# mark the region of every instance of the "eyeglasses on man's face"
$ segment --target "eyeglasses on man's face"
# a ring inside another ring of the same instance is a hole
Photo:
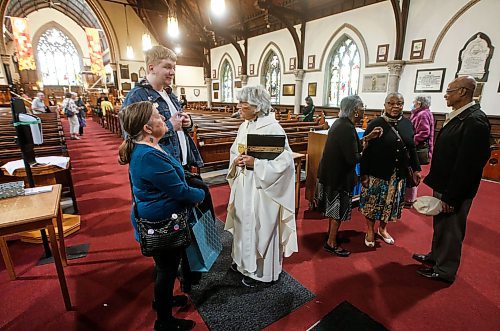
[[[456,87],[458,88],[453,88],[449,89],[451,88],[446,89],[446,93],[448,94],[461,89],[472,90],[466,87]]]

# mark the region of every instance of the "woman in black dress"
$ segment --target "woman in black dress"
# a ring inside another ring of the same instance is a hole
[[[340,104],[339,118],[333,124],[329,131],[318,173],[317,195],[316,199],[318,208],[330,219],[328,240],[324,245],[325,250],[342,257],[348,257],[350,252],[340,246],[337,240],[337,234],[341,223],[351,219],[351,211],[352,193],[357,180],[355,168],[361,157],[362,145],[355,128],[355,118],[363,118],[363,103],[359,96],[353,95],[343,98]],[[381,128],[376,128],[368,135],[363,138],[365,144],[370,140],[378,137],[382,132]]]

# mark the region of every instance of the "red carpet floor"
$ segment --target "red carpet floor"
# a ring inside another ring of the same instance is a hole
[[[353,252],[349,258],[338,258],[322,250],[327,223],[319,214],[308,212],[303,187],[301,206],[297,219],[300,252],[285,260],[285,270],[318,296],[315,299],[270,326],[268,330],[305,330],[345,299],[392,330],[497,330],[500,323],[500,291],[498,277],[500,266],[500,248],[496,245],[500,235],[500,184],[483,181],[478,195],[471,210],[458,278],[452,286],[420,278],[415,272],[419,265],[410,258],[413,252],[427,252],[431,241],[432,219],[405,209],[401,223],[390,224],[390,231],[396,240],[395,246],[389,246],[378,240],[375,251],[363,245],[364,221],[358,210],[353,210],[353,219],[342,226],[342,236],[350,240],[343,246]],[[4,265],[0,262],[0,330],[151,330],[156,316],[150,307],[152,295],[152,260],[141,256],[133,237],[129,219],[130,197],[126,166],[117,165],[117,153],[120,139],[89,120],[84,137],[79,141],[68,140],[73,169],[73,175],[82,221],[81,230],[67,239],[67,246],[90,243],[89,256],[71,262],[65,270],[74,311],[65,311],[54,265],[35,266],[42,252],[41,246],[12,241],[9,245],[19,279],[9,281]],[[211,188],[218,218],[225,219],[229,188],[224,185]],[[197,331],[207,329],[198,313],[192,307],[175,314],[197,320]],[[430,195],[430,189],[421,186],[420,195]]]

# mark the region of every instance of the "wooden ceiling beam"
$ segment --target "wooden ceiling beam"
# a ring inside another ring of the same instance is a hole
[[[283,11],[284,7],[277,6],[272,3],[265,0],[259,0],[257,4],[261,9],[269,11],[267,12],[274,16],[284,24],[290,33],[295,45],[297,56],[297,69],[303,69],[304,52],[305,38],[305,29],[306,19],[301,15],[296,17],[301,19],[301,34],[302,40],[300,40],[297,32],[295,28],[291,23],[289,19],[286,18],[284,13],[291,13],[288,11]]]
[[[410,0],[402,0],[401,8],[399,4],[400,0],[391,0],[391,3],[395,18],[396,32],[396,44],[395,49],[394,60],[402,60],[403,53],[407,26],[408,16],[409,12]]]

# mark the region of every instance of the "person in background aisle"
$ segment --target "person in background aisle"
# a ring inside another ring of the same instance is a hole
[[[198,206],[202,212],[210,211],[214,219],[215,214],[209,189],[202,179],[200,175],[191,172],[192,168],[200,168],[204,165],[201,156],[189,133],[193,125],[191,118],[188,113],[183,112],[177,97],[172,91],[171,85],[174,77],[177,58],[175,52],[163,46],[158,45],[153,47],[145,52],[145,60],[147,68],[146,78],[141,79],[127,95],[123,104],[122,109],[133,103],[141,101],[149,101],[156,105],[158,110],[165,120],[168,130],[159,142],[160,147],[178,160],[184,168],[187,182],[190,186],[203,189],[205,193],[205,200]],[[189,291],[192,283],[196,283],[202,274],[190,274],[187,258],[183,257],[182,263],[184,275],[182,285],[184,290]]]
[[[428,145],[429,154],[429,160],[431,159],[434,140],[434,118],[430,110],[431,102],[430,96],[417,96],[413,102],[411,112],[410,120],[412,124],[414,132],[414,142],[417,149],[421,146]],[[405,195],[405,207],[410,209],[417,196],[417,186],[412,187],[407,187]]]
[[[447,106],[453,109],[447,116],[442,128],[437,137],[434,147],[433,158],[428,176],[424,179],[424,183],[433,189],[433,195],[442,201],[442,212],[433,217],[433,235],[430,253],[426,254],[414,254],[413,259],[430,266],[416,271],[426,278],[452,283],[456,278],[461,258],[462,243],[465,237],[466,223],[469,211],[480,184],[483,169],[490,156],[490,136],[491,126],[485,113],[481,110],[481,106],[473,101],[474,91],[477,83],[472,76],[463,76],[457,78],[450,83],[444,96]]]
[[[50,112],[50,111],[44,102],[45,96],[43,92],[38,92],[36,97],[32,100],[31,109],[32,113],[35,114],[39,114],[43,113]]]
[[[203,190],[191,187],[186,182],[183,168],[177,160],[162,149],[158,143],[168,130],[162,116],[151,102],[145,101],[132,104],[121,111],[120,115],[124,129],[128,134],[127,138],[121,145],[119,151],[119,164],[129,164],[130,178],[138,217],[151,221],[169,219],[174,214],[180,214],[200,203],[205,197]],[[173,297],[173,290],[179,263],[185,249],[179,248],[153,256],[156,271],[153,306],[157,313],[157,319],[154,326],[155,331],[170,330],[191,330],[195,325],[194,321],[174,318],[172,314],[172,306],[185,306],[189,303],[186,295]],[[135,232],[135,237],[138,241],[136,220],[132,211],[131,217]]]
[[[101,110],[101,112],[104,118],[108,112],[112,112],[113,110],[113,106],[111,102],[110,102],[108,97],[104,97],[100,104]]]
[[[86,107],[83,101],[81,96],[80,96],[77,98],[76,105],[79,111],[77,115],[79,122],[79,135],[82,136],[83,136],[84,129],[83,129],[86,125]]]
[[[188,104],[188,102],[185,95],[181,95],[180,106],[181,104],[182,109],[186,109]]]
[[[68,119],[70,126],[70,131],[71,139],[75,139],[79,140],[81,138],[78,136],[79,128],[79,123],[77,114],[79,112],[75,102],[76,98],[76,93],[72,92],[67,92],[63,101],[62,106],[64,113]]]
[[[283,257],[287,257],[298,251],[295,216],[295,170],[292,152],[286,139],[284,151],[274,159],[257,159],[242,152],[247,147],[247,134],[286,136],[285,132],[275,118],[275,114],[271,110],[270,96],[263,86],[250,87],[246,86],[237,95],[239,112],[245,121],[240,125],[237,136],[230,149],[230,163],[227,177],[231,190],[225,227],[233,236],[232,258],[233,262],[231,269],[243,275],[242,283],[246,286],[253,287],[278,281],[282,268]]]
[[[314,120],[314,118],[315,106],[314,106],[312,98],[309,96],[305,97],[306,105],[303,112],[304,117],[303,120],[305,122],[313,122]]]
[[[376,221],[380,222],[377,233],[384,242],[390,245],[394,244],[394,239],[387,231],[388,222],[400,219],[403,206],[408,166],[413,169],[413,180],[418,184],[420,180],[420,166],[418,162],[414,141],[413,129],[410,120],[402,116],[402,112],[404,104],[404,97],[399,93],[389,93],[385,99],[384,112],[381,116],[370,121],[364,135],[368,135],[377,127],[382,127],[384,134],[378,138],[372,141],[367,145],[363,152],[360,164],[360,171],[362,186],[360,198],[360,211],[366,217],[367,230],[364,242],[367,247],[375,247],[375,238],[374,225]]]
[[[357,182],[355,167],[361,157],[362,146],[355,128],[355,118],[363,118],[364,108],[361,98],[355,94],[341,99],[339,117],[329,130],[327,139],[318,171],[318,180],[315,200],[317,208],[329,219],[329,232],[327,241],[323,246],[325,250],[338,256],[345,257],[350,255],[349,251],[341,247],[337,239],[338,230],[342,222],[347,221],[351,219],[352,192]],[[383,131],[380,127],[376,127],[363,140],[365,145],[372,139],[379,137]]]

